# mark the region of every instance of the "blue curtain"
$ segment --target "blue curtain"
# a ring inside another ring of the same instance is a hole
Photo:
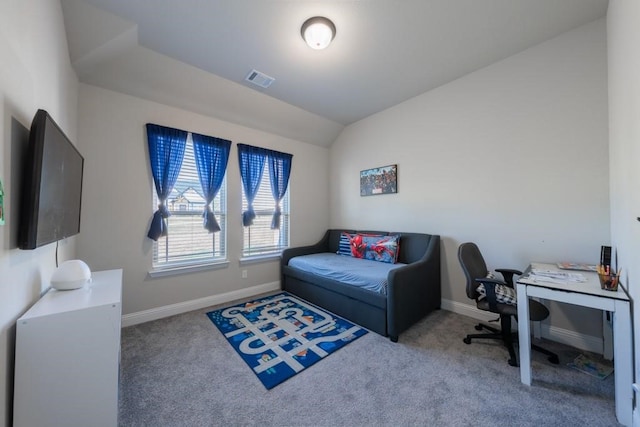
[[[256,215],[252,205],[260,185],[264,168],[265,161],[267,156],[267,150],[261,148],[243,144],[237,144],[238,152],[240,173],[243,186],[248,203],[248,210],[242,213],[242,222],[245,227],[252,225]]]
[[[187,132],[180,130],[152,124],[146,124],[149,150],[149,156],[155,187],[159,201],[158,210],[154,213],[147,236],[155,241],[160,237],[167,235],[167,228],[166,219],[170,214],[166,206],[166,201],[177,179],[182,163],[186,146]]]
[[[206,203],[203,214],[204,222],[204,226],[210,233],[220,231],[220,227],[216,220],[212,208],[213,201],[220,188],[224,178],[229,156],[231,141],[213,137],[192,133],[194,152],[198,174]]]
[[[268,157],[269,161],[269,169],[272,193],[275,203],[275,209],[271,225],[271,229],[279,229],[281,213],[280,203],[287,190],[291,169],[292,159],[293,155],[270,150]]]

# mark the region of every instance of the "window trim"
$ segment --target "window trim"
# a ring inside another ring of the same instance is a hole
[[[239,265],[245,265],[254,264],[273,261],[274,260],[278,260],[282,257],[282,253],[284,249],[281,249],[277,252],[273,252],[264,254],[248,255],[242,256],[239,260]]]
[[[190,264],[173,265],[164,267],[156,267],[148,271],[148,275],[152,278],[158,278],[191,273],[227,268],[229,264],[229,259],[219,261],[203,263],[199,262],[194,262]]]
[[[277,151],[245,144],[237,144],[240,167],[240,176],[242,185],[241,196],[242,225],[241,258],[244,259],[276,255],[290,246],[290,225],[291,211],[290,206],[291,192],[290,179],[292,154]],[[257,236],[258,241],[265,242],[260,248],[250,244],[251,240],[251,227],[254,227],[258,212],[263,216],[262,211],[273,217],[277,212],[281,219],[281,226],[277,228],[278,232],[278,241],[276,245],[271,245],[264,223],[256,231],[264,236],[264,240]],[[271,205],[267,209],[255,206],[267,199],[277,201],[279,205],[272,210]],[[271,182],[272,174],[278,180],[278,184],[283,183],[283,187],[276,190],[278,194],[274,196]],[[252,194],[253,199],[250,205],[246,195],[247,191]],[[282,228],[282,216],[286,217],[286,227]],[[269,179],[269,185],[265,181]],[[258,187],[254,188],[257,183]]]
[[[220,202],[218,206],[219,211],[214,210],[214,215],[220,218],[218,222],[222,228],[221,232],[216,233],[215,238],[219,239],[222,238],[219,243],[223,249],[219,256],[210,257],[191,260],[177,261],[171,261],[160,263],[156,263],[156,254],[159,250],[160,240],[154,241],[152,245],[151,254],[151,265],[148,273],[150,277],[162,277],[196,272],[224,268],[229,264],[228,241],[229,226],[228,217],[228,168],[227,166],[220,190]],[[194,143],[190,130],[187,134],[186,146],[189,147],[193,156],[194,168],[196,161]],[[178,210],[176,211],[169,210],[173,215],[200,216],[202,212],[192,209],[186,212]],[[154,206],[158,204],[158,198],[156,190],[152,186],[152,203]],[[185,148],[185,157],[189,149],[189,148]],[[214,244],[212,253],[216,253]],[[169,209],[169,203],[167,199],[167,209]],[[213,240],[215,236],[210,236]]]

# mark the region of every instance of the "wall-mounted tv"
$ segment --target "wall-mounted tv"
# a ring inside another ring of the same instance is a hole
[[[19,233],[19,248],[24,249],[33,249],[77,234],[80,230],[80,216],[84,159],[62,130],[45,110],[38,110],[32,122],[29,138],[29,143],[24,162]]]

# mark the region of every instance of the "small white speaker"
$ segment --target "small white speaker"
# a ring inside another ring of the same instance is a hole
[[[91,281],[91,271],[87,264],[80,260],[68,260],[60,264],[51,277],[51,287],[58,290],[70,290],[82,288],[83,286]]]

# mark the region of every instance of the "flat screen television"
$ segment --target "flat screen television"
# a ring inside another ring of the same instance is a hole
[[[41,109],[37,111],[31,125],[29,141],[24,163],[19,233],[19,248],[24,249],[33,249],[77,234],[80,230],[80,218],[84,159],[65,134],[47,112]]]

